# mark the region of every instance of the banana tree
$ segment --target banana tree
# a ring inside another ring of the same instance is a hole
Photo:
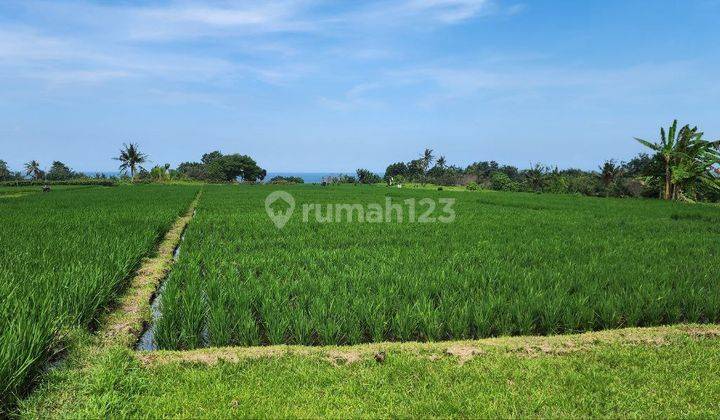
[[[664,188],[664,192],[663,196],[667,200],[671,199],[672,195],[672,184],[671,163],[675,151],[677,126],[678,122],[674,120],[668,131],[667,136],[664,128],[660,128],[660,142],[655,143],[635,137],[635,140],[658,153],[663,157],[665,173]]]
[[[697,187],[701,185],[710,188],[720,188],[720,184],[717,177],[713,174],[716,165],[720,164],[720,141],[707,141],[702,138],[703,133],[698,131],[697,127],[690,128],[687,124],[677,131],[677,119],[669,128],[667,135],[663,127],[660,131],[660,140],[657,144],[635,137],[637,141],[655,151],[662,157],[665,169],[664,192],[663,196],[666,200],[675,199],[687,199],[688,195],[693,195]]]
[[[720,182],[717,176],[717,166],[720,162],[720,141],[709,141],[702,139],[703,133],[692,130],[688,130],[681,139],[676,150],[675,164],[672,171],[672,181],[674,185],[674,199],[687,199],[696,196],[696,190],[701,187],[720,190]]]

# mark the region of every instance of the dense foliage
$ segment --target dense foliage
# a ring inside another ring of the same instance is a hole
[[[321,182],[322,185],[341,184],[357,184],[358,182],[357,178],[354,176],[346,174],[339,174],[337,175],[332,175],[324,177]]]
[[[19,172],[12,172],[8,167],[7,163],[0,159],[0,182],[6,181],[10,181],[22,179],[22,174]]]
[[[292,176],[275,176],[268,181],[268,183],[273,184],[303,184],[304,180],[300,177]]]
[[[475,162],[462,169],[456,166],[435,165],[426,172],[411,169],[412,163],[397,162],[388,166],[383,178],[388,185],[401,184],[409,182],[443,185],[466,185],[469,190],[486,189],[501,191],[533,192],[538,193],[567,193],[594,196],[635,197],[652,197],[657,198],[663,196],[664,160],[660,154],[652,155],[641,153],[627,162],[606,161],[595,171],[587,171],[579,169],[564,169],[538,164],[526,169],[520,169],[511,165],[502,165],[494,161],[485,161]],[[718,201],[720,197],[720,172],[714,165],[720,162],[708,163],[707,158],[700,170],[685,169],[679,168],[674,170],[675,178],[686,180],[684,189],[677,187],[671,197],[707,201]],[[708,152],[708,156],[714,156],[715,152]],[[694,167],[685,163],[685,167]]]
[[[93,188],[55,191],[49,194],[36,193],[17,198],[0,200],[0,294],[0,379],[0,418],[4,406],[20,394],[57,349],[56,345],[61,331],[70,326],[90,326],[124,286],[129,275],[152,249],[177,216],[185,210],[197,192],[197,187],[179,187],[137,186],[107,189]]]
[[[181,163],[178,167],[177,172],[180,176],[190,179],[211,182],[229,182],[239,180],[249,182],[254,182],[263,180],[267,174],[266,170],[260,168],[252,158],[246,155],[236,154],[224,155],[218,151],[214,151],[203,155],[201,162],[189,162]]]
[[[45,174],[45,179],[51,181],[65,181],[84,177],[84,175],[79,173],[75,172],[62,162],[58,161],[54,161],[51,166],[50,170]]]
[[[720,264],[716,243],[720,219],[714,206],[659,201],[603,200],[564,195],[488,194],[424,190],[350,187],[281,187],[295,196],[296,213],[282,230],[276,228],[265,213],[264,200],[273,187],[216,186],[206,188],[196,216],[187,231],[180,258],[166,284],[156,338],[162,348],[294,343],[301,344],[347,344],[373,341],[441,340],[505,335],[550,334],[630,326],[644,326],[683,322],[720,322],[720,287],[716,279]],[[397,203],[420,195],[427,198],[455,197],[457,218],[454,223],[317,223],[312,216],[306,224],[299,213],[304,203],[384,203],[388,197]]]
[[[357,177],[357,181],[362,184],[373,184],[382,182],[382,178],[378,175],[371,171],[366,169],[359,169],[356,171]]]
[[[703,199],[710,193],[717,196],[720,191],[719,175],[720,171],[717,166],[720,165],[720,141],[707,141],[703,139],[704,133],[698,131],[697,127],[683,126],[678,130],[678,123],[676,119],[668,129],[667,136],[663,127],[660,131],[660,142],[654,143],[639,138],[635,139],[656,152],[657,159],[662,161],[663,175],[655,174],[656,181],[661,178],[664,185],[663,194],[664,199]]]

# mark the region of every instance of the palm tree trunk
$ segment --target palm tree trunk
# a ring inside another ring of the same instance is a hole
[[[671,198],[671,175],[669,161],[670,160],[666,159],[665,166],[665,185],[664,196],[665,200],[670,200]]]

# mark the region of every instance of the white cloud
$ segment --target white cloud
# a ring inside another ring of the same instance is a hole
[[[116,4],[87,2],[82,0],[53,1],[37,0],[8,0],[13,9],[22,11],[17,20],[0,28],[0,84],[25,79],[43,81],[53,85],[96,84],[138,80],[159,83],[181,83],[233,88],[242,80],[255,81],[271,85],[286,85],[306,76],[351,60],[376,61],[395,59],[404,55],[390,46],[375,41],[373,27],[382,26],[402,36],[402,23],[430,29],[436,25],[443,26],[498,12],[498,0],[381,0],[338,4],[329,0],[229,1],[172,1],[152,4],[124,3]],[[352,88],[340,102],[357,104],[365,103],[361,93],[353,93]],[[365,36],[356,47],[345,35],[356,30]],[[194,97],[194,92],[188,92],[188,97]]]
[[[636,65],[602,69],[568,65],[540,64],[520,55],[515,62],[506,58],[499,63],[492,59],[479,64],[458,66],[408,66],[404,68],[388,70],[371,81],[352,86],[349,90],[335,98],[324,97],[321,102],[332,109],[339,110],[356,109],[364,105],[380,106],[399,89],[405,89],[408,104],[431,108],[466,99],[483,97],[492,100],[518,101],[541,98],[548,95],[557,96],[563,91],[577,99],[615,98],[618,94],[637,97],[667,92],[666,87],[674,85],[680,77],[687,82],[688,91],[692,85],[694,63],[681,61],[658,63],[645,63]]]
[[[402,7],[407,11],[413,13],[428,13],[435,19],[447,23],[453,23],[469,19],[485,13],[490,13],[497,6],[489,0],[408,0]]]
[[[299,1],[275,1],[273,2],[245,2],[241,4],[221,5],[194,3],[171,4],[163,7],[127,9],[128,29],[130,38],[141,40],[167,40],[203,37],[219,37],[231,35],[245,35],[290,32],[309,32],[315,30],[315,24],[303,17],[305,2]]]

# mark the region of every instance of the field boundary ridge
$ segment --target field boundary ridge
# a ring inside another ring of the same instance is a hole
[[[413,354],[435,360],[445,357],[454,357],[461,364],[476,357],[495,352],[512,353],[526,357],[555,356],[589,350],[595,347],[606,345],[641,345],[660,346],[671,345],[675,340],[692,339],[720,339],[720,324],[678,324],[669,326],[649,327],[637,327],[550,336],[509,336],[470,340],[427,342],[391,342],[371,343],[347,346],[317,346],[285,345],[242,347],[214,347],[191,350],[161,350],[149,352],[134,352],[135,356],[143,365],[151,367],[173,363],[194,363],[212,365],[222,362],[231,363],[239,363],[251,359],[291,356],[303,356],[321,358],[337,366],[366,361],[382,362],[394,353]]]

